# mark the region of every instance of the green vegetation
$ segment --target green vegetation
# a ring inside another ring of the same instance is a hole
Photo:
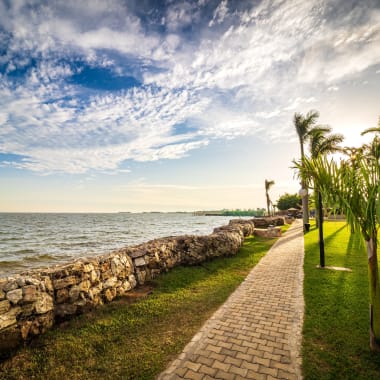
[[[292,194],[286,193],[282,195],[281,195],[277,201],[277,208],[282,211],[287,210],[290,208],[301,208],[301,201],[302,203],[301,197],[297,194]]]
[[[304,283],[305,311],[303,347],[303,374],[305,380],[339,379],[372,380],[379,379],[380,369],[380,355],[370,350],[368,343],[368,277],[366,261],[366,249],[360,233],[351,235],[350,229],[343,222],[325,222],[326,259],[330,265],[351,268],[352,272],[333,271],[328,269],[322,270],[316,268],[319,260],[318,233],[314,225],[309,233],[305,235],[305,278]]]
[[[366,243],[368,264],[370,299],[369,297],[370,311],[370,344],[372,349],[380,351],[380,288],[377,253],[377,248],[380,211],[380,189],[379,185],[380,179],[380,139],[375,138],[369,146],[362,147],[360,152],[346,160],[342,160],[338,163],[323,156],[310,159],[306,157],[298,166],[304,178],[312,178],[318,188],[329,203],[342,209],[353,232],[360,231]]]
[[[221,258],[193,267],[179,267],[166,274],[161,275],[153,284],[154,288],[153,293],[147,298],[131,304],[121,300],[100,308],[96,312],[78,317],[52,330],[37,340],[30,346],[19,350],[14,357],[0,365],[0,379],[139,379],[152,379],[179,353],[194,334],[242,281],[253,267],[274,243],[275,239],[267,240],[249,236],[237,256]]]
[[[301,156],[301,160],[303,160],[305,156],[304,149],[304,145],[307,141],[310,135],[310,131],[316,124],[319,115],[318,111],[312,110],[305,115],[299,113],[295,113],[293,119],[293,124],[296,130],[299,139]],[[309,224],[309,214],[308,210],[309,204],[309,200],[307,190],[306,182],[303,178],[301,182],[302,189],[306,190],[306,194],[302,198],[303,220],[304,225]]]
[[[222,216],[251,216],[260,217],[265,215],[265,209],[263,208],[256,208],[258,209],[253,210],[255,209],[241,210],[242,209],[231,210],[222,210],[221,213]]]
[[[361,134],[375,133],[375,137],[369,144],[365,144],[359,148],[345,148],[341,151],[349,157],[338,163],[322,154],[312,154],[310,158],[304,155],[301,161],[294,163],[299,171],[302,183],[308,185],[312,183],[319,193],[319,201],[321,207],[322,194],[329,205],[339,209],[344,213],[351,228],[352,233],[360,231],[366,243],[369,280],[370,340],[370,345],[372,349],[380,352],[380,282],[377,250],[378,240],[378,232],[380,224],[380,126],[366,130]],[[320,227],[321,267],[324,263],[323,246],[323,231]],[[328,143],[329,138],[323,137],[326,129],[322,128],[319,133],[321,138],[315,139]],[[339,141],[343,137],[338,135],[330,135],[331,140]],[[323,219],[322,207],[318,208],[321,222]]]

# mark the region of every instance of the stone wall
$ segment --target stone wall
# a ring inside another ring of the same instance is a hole
[[[190,235],[157,239],[135,246],[123,248],[106,255],[89,258],[84,258],[69,264],[57,266],[46,270],[34,271],[12,277],[0,279],[0,353],[4,353],[20,343],[45,332],[57,322],[83,312],[94,307],[111,301],[116,297],[121,296],[138,285],[178,265],[195,265],[215,257],[235,255],[241,246],[245,237],[254,234],[254,221],[237,219],[230,221],[229,225],[215,228],[212,234],[204,236],[196,236]]]
[[[254,219],[254,223],[256,228],[267,228],[273,226],[280,226],[284,225],[285,222],[283,217],[279,216],[274,216],[276,217],[272,217],[256,218]]]

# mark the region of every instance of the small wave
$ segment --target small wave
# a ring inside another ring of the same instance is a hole
[[[41,255],[28,256],[23,258],[22,261],[31,262],[36,262],[48,260],[56,261],[57,260],[57,256],[53,256],[49,254],[39,254]]]
[[[12,253],[16,255],[23,254],[28,254],[37,252],[33,249],[20,249],[22,250],[18,250]]]
[[[0,239],[0,241],[4,242],[13,241],[17,241],[22,240],[22,236],[21,238],[19,237],[7,237],[9,238],[4,238]]]
[[[21,266],[23,267],[22,263],[21,265],[20,262],[21,261],[4,260],[0,260],[0,267],[3,268],[9,268]]]

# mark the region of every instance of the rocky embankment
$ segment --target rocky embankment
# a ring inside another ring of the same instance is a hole
[[[178,265],[195,265],[215,257],[236,255],[245,237],[253,234],[255,226],[265,229],[269,225],[284,225],[283,218],[263,218],[249,220],[236,219],[230,221],[229,225],[215,228],[212,234],[204,236],[189,235],[156,239],[139,245],[120,249],[109,254],[90,258],[84,258],[69,264],[58,266],[44,270],[34,271],[12,277],[0,279],[0,352],[4,352],[33,337],[42,334],[58,322],[74,315],[82,313],[94,307],[111,301],[117,297],[122,296],[135,287]]]

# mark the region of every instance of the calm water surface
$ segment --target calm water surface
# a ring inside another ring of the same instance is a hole
[[[0,278],[33,268],[37,268],[67,262],[79,257],[96,255],[106,253],[115,249],[144,242],[159,237],[192,234],[202,235],[211,233],[214,228],[228,223],[232,217],[212,216],[195,216],[185,213],[146,213],[84,214],[0,213]]]

